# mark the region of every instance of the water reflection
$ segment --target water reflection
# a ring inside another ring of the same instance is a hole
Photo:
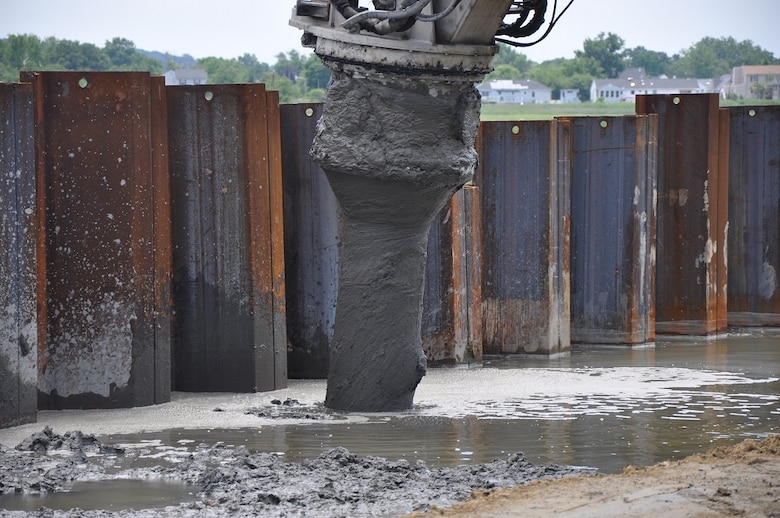
[[[737,335],[710,341],[660,341],[654,349],[586,349],[574,352],[569,358],[550,360],[487,361],[485,371],[461,376],[478,382],[475,394],[462,387],[440,398],[449,401],[447,408],[439,404],[420,405],[415,411],[398,415],[371,415],[363,422],[321,421],[306,423],[262,425],[255,428],[197,430],[174,429],[161,433],[107,437],[110,442],[137,443],[145,438],[157,441],[145,458],[157,459],[156,451],[168,456],[173,445],[183,452],[199,443],[222,441],[260,451],[275,452],[289,462],[314,457],[330,447],[343,446],[357,454],[425,462],[432,467],[486,462],[521,450],[534,462],[596,467],[606,473],[619,472],[629,465],[648,465],[667,459],[676,459],[742,440],[779,432],[780,414],[780,335]],[[457,373],[433,372],[434,381],[450,386],[458,382]],[[512,390],[512,383],[521,383],[527,377],[539,385],[532,390]],[[516,369],[502,378],[488,369]]]

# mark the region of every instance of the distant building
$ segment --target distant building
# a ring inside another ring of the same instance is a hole
[[[561,89],[560,92],[560,103],[577,103],[581,102],[579,95],[579,89]]]
[[[176,70],[169,70],[164,75],[166,85],[199,85],[206,84],[207,80],[207,74],[205,70],[201,69],[180,69]]]
[[[752,99],[760,98],[767,99],[780,99],[780,65],[766,65],[762,66],[742,66],[733,68],[731,83],[728,87],[728,94],[741,98]]]
[[[590,95],[591,101],[601,100],[608,103],[619,102],[635,102],[636,95],[659,94],[688,94],[711,93],[716,92],[713,79],[685,79],[669,78],[664,76],[657,78],[646,77],[644,69],[640,68],[632,68],[624,71],[619,78],[607,79],[596,79],[592,82]]]
[[[529,80],[494,80],[480,84],[477,88],[482,96],[483,103],[505,103],[528,104],[547,103],[551,102],[552,94],[552,89],[538,82]]]

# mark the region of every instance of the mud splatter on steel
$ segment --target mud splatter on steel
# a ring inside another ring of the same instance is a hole
[[[36,247],[35,243],[36,209],[33,98],[31,84],[0,84],[0,284],[3,288],[0,292],[0,428],[35,422],[37,414],[37,350],[38,346],[36,316]]]
[[[479,188],[482,217],[482,319],[485,354],[504,354],[527,353],[554,355],[568,352],[570,348],[570,258],[570,122],[558,121],[482,122],[479,145],[480,163],[475,180]]]
[[[637,96],[636,111],[640,114],[659,113],[659,140],[657,228],[656,321],[656,331],[660,334],[707,335],[727,330],[726,298],[727,280],[726,238],[728,215],[728,124],[721,121],[718,94],[690,94],[686,95],[657,95]]]
[[[169,355],[168,316],[165,303],[170,268],[166,261],[167,180],[164,148],[152,144],[159,137],[158,114],[165,111],[162,78],[150,78],[148,73],[41,72],[23,74],[23,79],[34,83],[39,222],[38,245],[39,355],[39,408],[142,406],[169,400],[170,376],[165,362]]]
[[[571,333],[573,342],[599,344],[641,344],[655,341],[655,263],[655,210],[657,147],[657,115],[645,116],[572,118],[572,186],[571,215],[572,225],[571,270]]]
[[[728,325],[749,326],[780,326],[780,290],[778,286],[778,273],[780,269],[780,106],[729,107],[730,127],[729,187],[728,308]]]
[[[247,392],[272,390],[287,387],[286,348],[282,197],[278,99],[259,84],[167,87],[172,205],[174,300],[174,389],[188,391],[224,391]]]
[[[321,379],[327,377],[329,354],[333,333],[338,285],[338,249],[340,237],[336,200],[324,172],[309,156],[317,121],[322,113],[322,104],[281,105],[285,230],[285,252],[287,291],[287,325],[289,374],[290,378],[310,378]]]

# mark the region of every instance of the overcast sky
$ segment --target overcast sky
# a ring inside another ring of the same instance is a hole
[[[123,37],[133,41],[138,49],[162,51],[177,55],[186,53],[198,58],[211,56],[234,58],[246,53],[253,54],[262,62],[273,64],[277,54],[295,49],[306,52],[300,45],[300,32],[287,24],[295,0],[132,0],[124,2],[105,0],[0,0],[0,38],[12,34],[34,34],[42,38],[49,36],[92,43],[101,46],[114,37]],[[680,0],[669,2],[634,0],[574,0],[573,4],[547,39],[534,47],[521,50],[531,59],[538,62],[559,57],[571,58],[586,38],[594,38],[601,32],[613,32],[623,38],[627,47],[642,46],[672,55],[688,48],[704,37],[733,37],[739,41],[749,40],[780,57],[780,34],[777,29],[780,18],[780,0]],[[559,5],[564,6],[569,0],[559,0]],[[361,5],[369,5],[366,0],[361,0]]]

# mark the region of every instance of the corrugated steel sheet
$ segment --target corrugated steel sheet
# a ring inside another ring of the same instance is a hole
[[[37,352],[38,346],[36,312],[36,208],[33,94],[31,84],[0,84],[0,284],[3,288],[0,292],[0,428],[35,422],[37,414]]]
[[[656,309],[656,331],[660,334],[707,335],[726,331],[727,263],[726,250],[728,218],[728,145],[719,142],[727,139],[728,126],[721,123],[717,94],[691,94],[687,95],[659,95],[637,96],[637,114],[659,113],[659,153],[658,170]]]
[[[484,354],[529,353],[551,355],[566,353],[570,347],[569,281],[570,211],[570,125],[568,121],[526,121],[522,122],[486,122],[481,125],[479,144],[480,163],[475,180],[480,192],[482,231],[482,317]]]
[[[456,193],[431,225],[428,242],[421,334],[423,348],[430,365],[449,365],[478,363],[482,361],[481,315],[472,309],[480,307],[479,264],[479,191],[474,185],[467,185]]]
[[[169,265],[164,263],[165,253],[156,250],[165,240],[165,202],[165,150],[151,143],[156,134],[154,113],[163,112],[161,79],[152,80],[148,73],[43,72],[24,74],[23,79],[33,83],[36,115],[39,217],[38,252],[38,289],[40,333],[39,378],[40,406],[49,408],[138,406],[166,402],[170,384],[169,371],[155,363],[168,354],[169,338],[165,333],[167,313],[161,306],[167,288]]]
[[[281,106],[285,229],[285,253],[287,288],[287,323],[289,375],[293,378],[326,378],[335,317],[339,265],[338,261],[340,234],[337,203],[324,172],[308,155],[315,132],[316,124],[322,113],[322,104],[287,105]]]
[[[654,303],[655,275],[655,210],[657,147],[657,115],[625,117],[587,117],[570,119],[572,127],[571,272],[571,333],[573,342],[596,344],[641,344],[655,341]]]
[[[753,107],[733,107],[728,109],[730,129],[729,177],[728,314],[729,325],[748,326],[780,326],[780,290],[778,286],[778,273],[780,269],[780,106],[757,106]]]
[[[248,392],[280,389],[287,386],[284,267],[278,99],[266,92],[262,84],[167,87],[171,182],[174,301],[174,389],[189,391],[227,391]]]

